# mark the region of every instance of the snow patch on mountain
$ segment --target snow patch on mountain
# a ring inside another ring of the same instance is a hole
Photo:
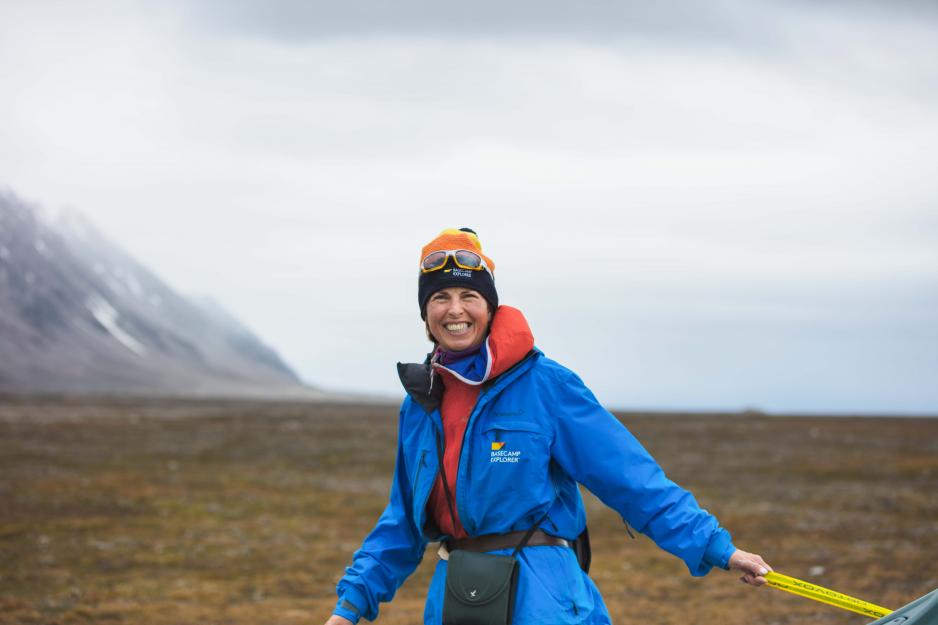
[[[122,345],[138,356],[143,356],[147,353],[145,347],[135,338],[119,326],[117,322],[120,313],[105,299],[99,295],[95,295],[86,300],[85,306],[98,322],[104,328]]]

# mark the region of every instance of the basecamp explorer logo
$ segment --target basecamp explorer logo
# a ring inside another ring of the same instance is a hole
[[[494,441],[491,443],[490,462],[493,463],[518,463],[521,455],[521,450],[508,450],[504,449],[506,443]]]
[[[452,268],[450,269],[445,269],[444,272],[447,273],[453,272],[451,274],[457,277],[468,278],[474,277],[471,271],[459,268]]]

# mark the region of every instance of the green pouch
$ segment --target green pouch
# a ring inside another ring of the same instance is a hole
[[[449,553],[443,607],[443,625],[510,625],[512,619],[519,567],[518,559],[510,555],[497,555],[457,550]]]

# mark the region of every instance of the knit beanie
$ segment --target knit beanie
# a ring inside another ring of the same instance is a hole
[[[495,263],[482,253],[482,247],[478,237],[474,231],[468,228],[446,229],[421,249],[420,263],[430,254],[437,251],[464,250],[475,252],[481,256],[486,265],[480,270],[468,270],[458,267],[450,255],[441,269],[427,272],[420,271],[418,285],[418,302],[422,319],[426,319],[426,303],[434,292],[450,287],[462,287],[472,289],[480,293],[489,304],[493,312],[498,306],[498,297],[494,281]]]

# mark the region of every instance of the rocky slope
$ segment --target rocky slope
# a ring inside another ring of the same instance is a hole
[[[277,353],[215,303],[185,298],[161,281],[158,277],[96,231],[92,225],[74,212],[53,214],[25,202],[8,192],[0,192],[0,392],[75,392],[213,396],[317,396],[317,392],[303,384]]]

